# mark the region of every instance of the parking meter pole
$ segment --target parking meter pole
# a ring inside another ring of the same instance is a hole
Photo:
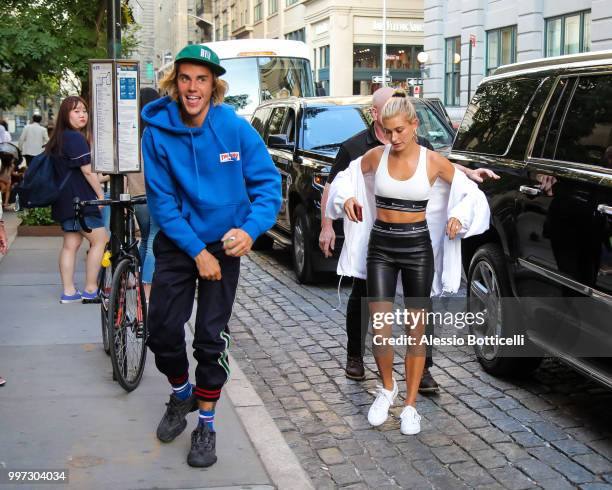
[[[108,57],[112,59],[118,59],[121,55],[121,0],[107,0],[107,45]],[[116,238],[111,241],[112,245],[112,255],[115,256],[119,251],[119,244],[125,235],[123,215],[123,210],[113,206],[111,209],[111,220],[110,224],[111,234]],[[123,175],[111,175],[110,180],[110,198],[116,201],[124,191]],[[115,158],[118,158],[117,152],[115,151]],[[114,267],[115,261],[112,262]],[[118,168],[118,164],[114,167]]]

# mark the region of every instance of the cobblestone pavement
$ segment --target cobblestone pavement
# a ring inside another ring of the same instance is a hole
[[[343,299],[341,311],[333,310],[338,304],[335,276],[331,276],[318,286],[304,286],[297,283],[291,271],[288,252],[276,250],[254,253],[243,260],[242,274],[230,327],[234,343],[232,353],[264,401],[267,408],[317,488],[505,488],[517,490],[536,487],[558,489],[577,487],[588,489],[612,488],[612,393],[553,360],[547,360],[530,378],[510,381],[495,378],[482,371],[470,348],[444,347],[435,351],[432,373],[441,386],[439,396],[419,397],[417,407],[422,417],[422,432],[417,436],[403,436],[399,431],[400,402],[392,410],[393,416],[379,429],[370,428],[366,418],[376,384],[375,364],[371,356],[366,357],[367,380],[363,382],[351,381],[344,377],[345,346],[344,317],[349,280],[341,292]],[[396,355],[396,379],[403,379],[403,360]]]

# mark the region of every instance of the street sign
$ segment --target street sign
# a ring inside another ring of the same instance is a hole
[[[109,174],[118,174],[140,171],[139,84],[139,61],[104,59],[102,60],[89,60],[91,105],[90,115],[92,127],[92,162],[94,171]]]
[[[476,36],[474,34],[470,34],[470,43],[472,47],[476,47]]]
[[[413,94],[415,98],[420,98],[421,91],[421,87],[419,85],[415,85],[414,88]]]
[[[383,79],[381,75],[376,75],[378,76],[372,76],[372,83],[379,84],[383,83]],[[391,83],[392,81],[392,76],[388,75],[385,78],[385,83]]]

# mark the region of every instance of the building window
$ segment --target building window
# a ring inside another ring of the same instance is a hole
[[[229,25],[225,24],[223,26],[223,39],[226,40],[229,38],[228,31],[228,26]]]
[[[452,38],[447,38],[445,48],[445,105],[450,106],[460,106],[460,81],[461,41],[460,37],[454,37]]]
[[[215,38],[216,40],[220,40],[221,39],[220,34],[221,36],[221,32],[219,28],[216,28],[215,31]]]
[[[591,36],[590,34],[591,14],[590,10],[558,17],[546,19],[545,34],[545,54],[547,57],[564,55],[591,51]]]
[[[286,6],[290,6],[299,2],[301,0],[286,0]]]
[[[405,71],[410,70],[416,70],[419,68],[416,56],[421,51],[423,51],[423,46],[406,46],[388,45],[386,49],[386,67],[392,70],[401,70]]]
[[[330,46],[328,45],[319,48],[319,68],[329,68],[330,56]]]
[[[303,28],[298,30],[285,34],[285,39],[289,40],[293,40],[305,42],[305,28]]]
[[[355,69],[381,69],[381,45],[361,45],[355,44],[353,50],[353,65]]]
[[[259,1],[254,7],[254,22],[257,22],[263,19],[263,6],[261,1]]]
[[[268,15],[271,15],[277,12],[278,8],[278,0],[269,0],[268,5]]]
[[[504,28],[492,30],[487,32],[487,41],[486,72],[488,76],[499,66],[510,64],[516,62],[516,25]]]

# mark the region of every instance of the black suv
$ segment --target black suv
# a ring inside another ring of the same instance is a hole
[[[484,182],[481,186],[488,198],[491,210],[491,226],[486,234],[463,241],[463,259],[468,278],[468,297],[488,312],[487,322],[472,331],[478,336],[524,334],[528,345],[520,351],[513,347],[490,346],[475,347],[479,361],[487,372],[498,375],[524,373],[536,369],[543,355],[556,357],[612,388],[612,282],[612,50],[531,61],[502,67],[482,81],[467,110],[454,142],[449,159],[467,166],[491,168],[501,176],[501,180]]]
[[[326,260],[319,248],[318,239],[321,225],[320,206],[323,189],[341,143],[350,137],[366,128],[371,122],[370,112],[371,96],[348,96],[344,97],[288,98],[269,101],[259,106],[252,116],[251,123],[264,140],[271,156],[282,177],[283,200],[276,224],[265,236],[260,237],[254,245],[256,249],[271,248],[273,241],[291,247],[295,272],[300,282],[312,282],[317,271],[335,271],[342,244],[343,233],[341,219],[335,222],[336,241],[334,257]],[[418,134],[428,139],[437,150],[445,153],[449,153],[453,135],[453,129],[436,100],[414,99],[415,106],[420,122]]]

